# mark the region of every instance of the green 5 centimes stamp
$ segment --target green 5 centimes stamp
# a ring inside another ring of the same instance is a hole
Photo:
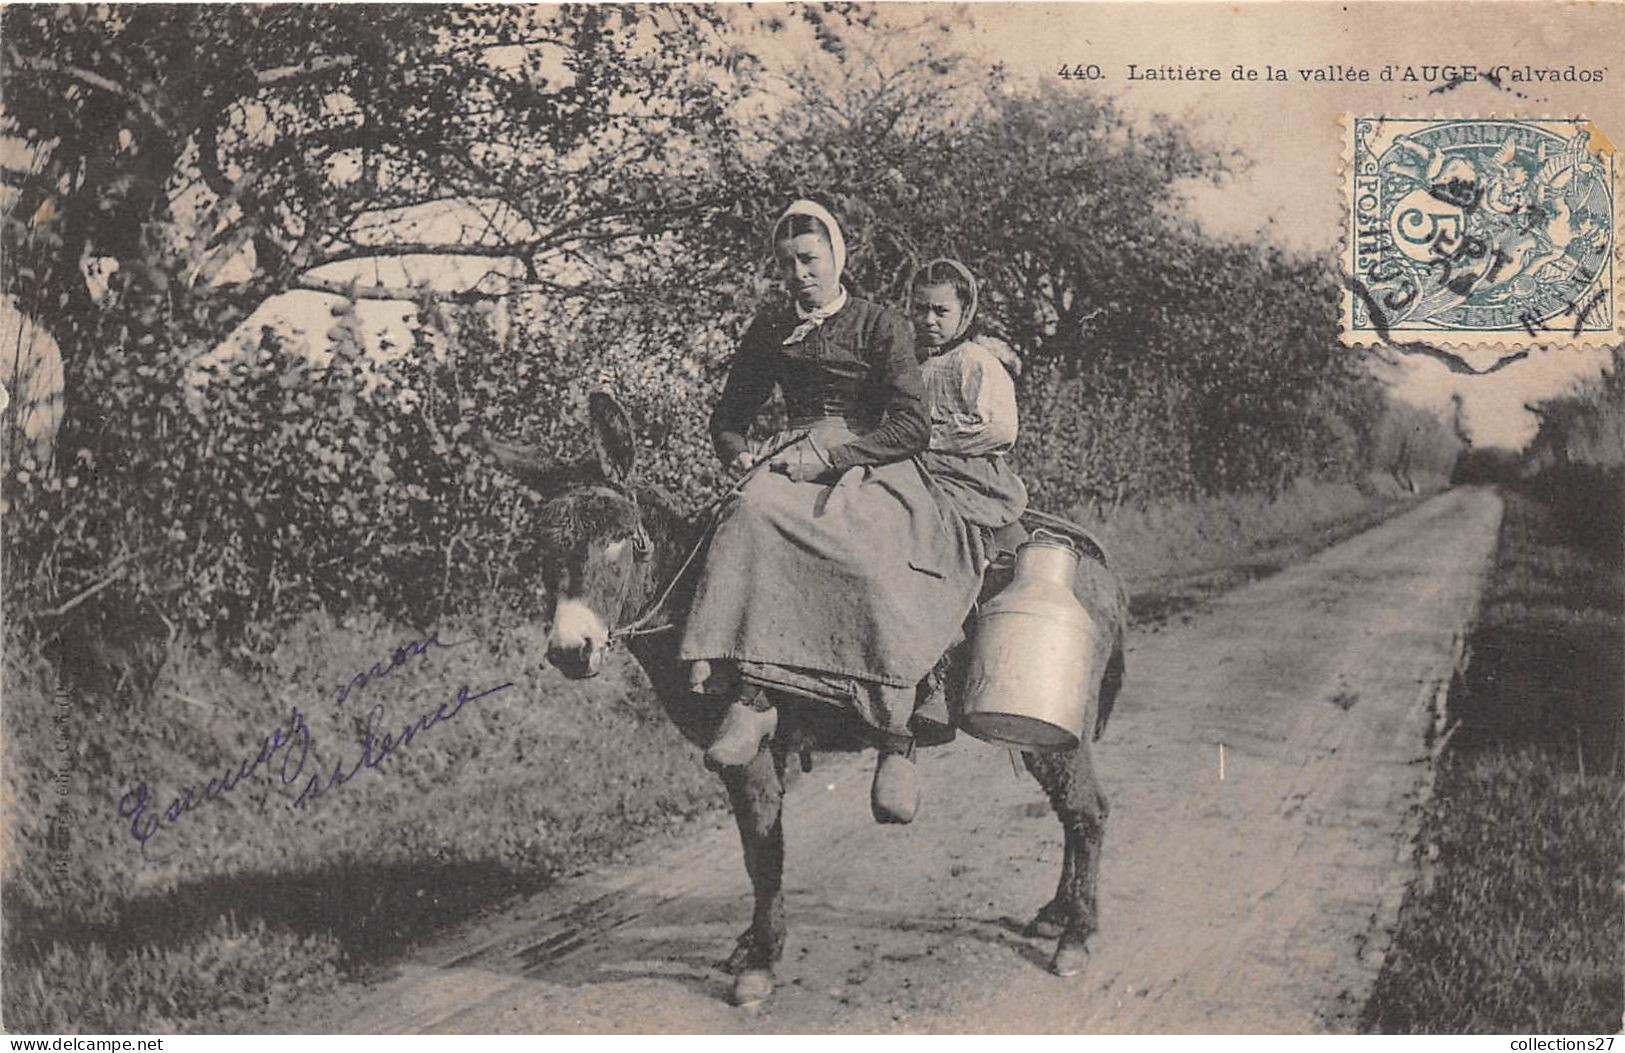
[[[1345,120],[1346,224],[1343,265],[1348,287],[1344,297],[1342,336],[1350,344],[1425,342],[1458,348],[1606,344],[1618,341],[1620,246],[1616,149],[1595,125],[1580,119],[1420,118],[1356,116]]]

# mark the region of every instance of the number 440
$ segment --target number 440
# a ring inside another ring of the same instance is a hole
[[[1063,64],[1058,71],[1059,77],[1063,79],[1073,79],[1093,81],[1103,79],[1103,73],[1099,65],[1093,64],[1077,64],[1071,65]]]

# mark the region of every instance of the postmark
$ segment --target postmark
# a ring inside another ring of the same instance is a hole
[[[1345,231],[1342,266],[1346,278],[1341,331],[1344,341],[1354,345],[1417,342],[1467,350],[1495,351],[1534,344],[1558,346],[1606,345],[1619,340],[1620,280],[1617,150],[1596,125],[1584,119],[1435,118],[1355,116],[1345,119]]]

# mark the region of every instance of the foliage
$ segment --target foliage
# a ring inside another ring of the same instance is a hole
[[[1571,392],[1530,407],[1539,419],[1538,432],[1524,453],[1530,470],[1539,471],[1558,465],[1573,464],[1615,469],[1625,465],[1625,344],[1612,348],[1610,365],[1598,378],[1576,384]]]
[[[500,355],[435,354],[428,346],[439,333],[430,317],[420,316],[415,345],[386,358],[363,354],[352,304],[339,301],[325,363],[267,331],[256,348],[203,362],[180,380],[143,365],[109,386],[109,414],[140,436],[150,408],[178,392],[179,409],[157,423],[165,441],[131,441],[103,448],[100,458],[83,448],[60,475],[16,474],[10,546],[34,556],[37,575],[145,547],[128,580],[170,624],[171,630],[226,645],[268,647],[287,620],[308,610],[382,609],[409,623],[426,624],[444,611],[453,573],[466,590],[487,593],[505,585],[526,548],[518,526],[534,496],[482,462],[473,444],[476,427],[499,432],[512,427],[522,400],[533,392],[529,364]]]
[[[1522,458],[1518,451],[1502,447],[1468,445],[1461,450],[1451,476],[1452,483],[1461,484],[1510,484],[1518,479],[1522,466]]]
[[[410,620],[431,617],[446,604],[450,578],[499,576],[523,526],[515,494],[478,461],[479,431],[563,433],[593,374],[572,341],[621,340],[629,328],[649,340],[716,305],[717,290],[703,283],[676,285],[658,295],[620,263],[620,246],[643,244],[654,259],[683,255],[668,234],[717,210],[729,155],[722,80],[739,80],[714,11],[607,7],[382,9],[108,6],[6,8],[0,130],[26,143],[25,163],[3,168],[8,204],[3,240],[24,264],[4,270],[5,290],[61,347],[67,407],[53,465],[7,463],[6,497],[15,525],[6,550],[8,600],[25,609],[58,611],[100,629],[139,608],[174,632],[190,629],[232,642],[314,606],[384,605]],[[217,346],[270,297],[294,290],[421,301],[413,346],[371,362],[345,306],[328,349],[250,335],[251,350],[223,363]],[[514,341],[494,338],[491,325],[457,325],[455,304],[522,290],[538,322]],[[86,636],[69,621],[46,623],[56,637]],[[357,281],[361,262],[394,280]]]
[[[74,332],[102,314],[139,315],[151,293],[163,292],[171,325],[206,321],[204,339],[274,292],[299,287],[340,292],[330,267],[343,261],[445,254],[514,262],[527,278],[585,291],[560,280],[560,263],[574,260],[589,274],[604,263],[591,246],[658,234],[704,205],[707,186],[684,181],[708,168],[726,125],[719,86],[703,75],[708,58],[719,61],[716,17],[699,8],[658,12],[628,7],[351,9],[225,6],[26,8],[7,11],[6,129],[32,147],[32,172],[6,171],[21,200],[10,235],[35,249],[34,265],[13,277],[30,312],[47,320],[65,349],[83,350]],[[98,258],[123,278],[113,299],[98,299],[82,278],[79,260]]]
[[[312,610],[373,610],[418,625],[498,591],[524,609],[529,495],[481,456],[483,436],[528,439],[561,458],[581,454],[586,392],[611,387],[639,418],[646,477],[691,501],[713,491],[720,478],[704,427],[737,332],[773,291],[762,269],[761,233],[790,196],[829,198],[848,226],[853,287],[895,303],[914,264],[943,251],[961,256],[984,277],[986,315],[1026,356],[1018,463],[1041,506],[1114,508],[1171,497],[1286,491],[1294,478],[1361,479],[1439,457],[1437,429],[1385,400],[1358,358],[1336,342],[1331,276],[1315,262],[1205,236],[1180,214],[1182,186],[1229,176],[1238,163],[1171,121],[1137,128],[1104,97],[1054,86],[1023,95],[952,51],[942,15],[878,17],[839,6],[795,8],[796,19],[694,8],[433,9],[392,12],[321,8],[7,8],[4,129],[28,143],[30,168],[4,170],[13,200],[4,238],[28,253],[6,287],[61,346],[69,402],[53,466],[8,465],[7,593],[60,645],[129,651],[123,636],[204,637],[247,656],[271,647],[278,627]],[[330,293],[330,333],[232,330],[272,294]],[[414,304],[402,346],[367,347],[354,302],[383,296]],[[804,61],[776,72],[752,52],[773,35]],[[150,679],[150,667],[110,655],[123,680]]]

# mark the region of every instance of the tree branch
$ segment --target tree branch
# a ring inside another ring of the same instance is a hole
[[[362,259],[416,255],[447,255],[521,259],[537,250],[539,243],[519,242],[508,244],[475,244],[412,242],[396,242],[376,245],[356,245],[322,254],[311,266],[319,266]]]
[[[204,268],[205,260],[216,243],[214,230],[233,208],[238,207],[243,198],[251,192],[258,179],[258,173],[248,173],[224,196],[219,198],[196,229],[195,235],[187,251],[186,271],[190,273],[189,284],[197,284],[200,280],[206,285],[213,273],[219,271],[219,262],[211,268]],[[254,225],[250,224],[245,217],[242,223],[249,233],[233,232],[227,241],[235,247],[226,256],[234,255],[255,231]],[[203,273],[206,269],[210,271],[207,277]]]
[[[167,123],[152,103],[140,94],[105,76],[79,67],[66,65],[51,59],[35,56],[23,56],[13,47],[8,47],[7,51],[15,67],[26,71],[63,77],[121,98],[132,106],[156,128],[166,134],[169,130]]]
[[[308,76],[319,76],[338,70],[351,68],[355,63],[354,56],[343,55],[339,56],[323,56],[312,59],[304,63],[280,66],[253,73],[254,81],[261,87],[275,87]]]
[[[497,299],[503,294],[474,289],[455,291],[439,291],[426,287],[408,287],[381,285],[366,285],[305,275],[294,280],[289,287],[291,291],[309,291],[339,296],[347,299],[366,300],[382,300],[415,302],[428,299],[440,302],[475,303]]]

